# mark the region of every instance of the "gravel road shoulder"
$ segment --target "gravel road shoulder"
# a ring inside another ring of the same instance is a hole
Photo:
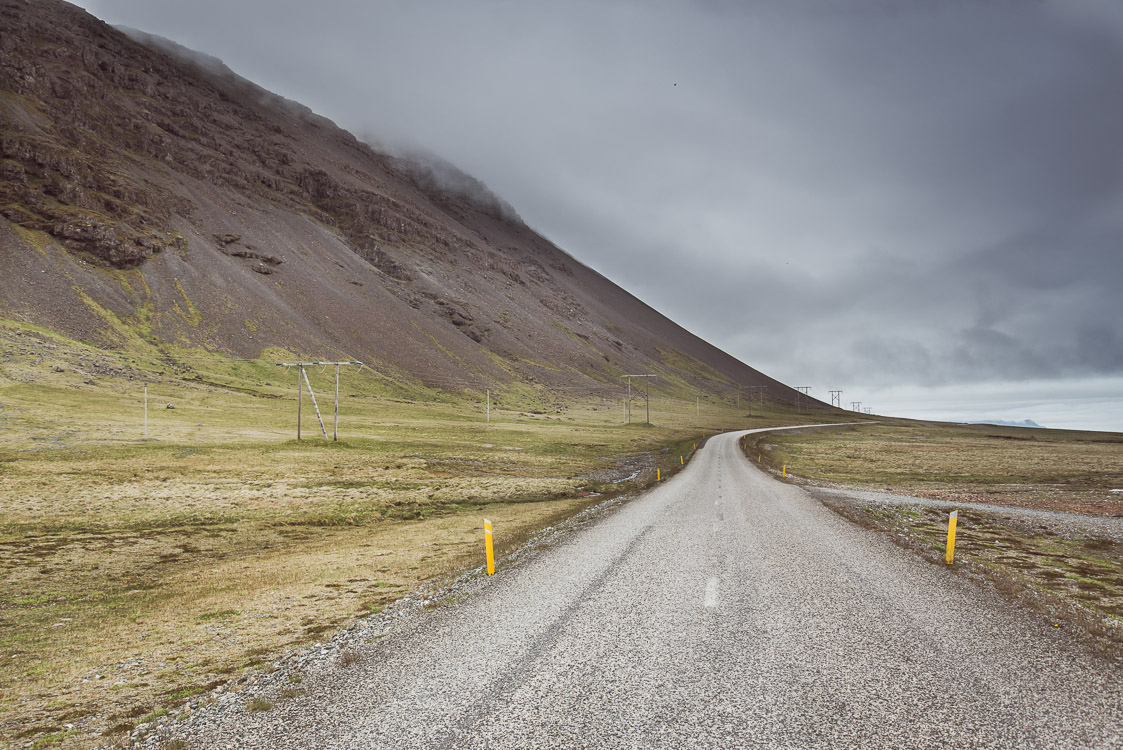
[[[803,486],[807,491],[815,497],[829,504],[837,503],[855,506],[873,506],[890,507],[915,506],[985,513],[1028,533],[1038,533],[1045,530],[1071,538],[1094,536],[1111,539],[1119,544],[1123,544],[1123,518],[1085,515],[980,503],[959,503],[856,488],[813,486]]]

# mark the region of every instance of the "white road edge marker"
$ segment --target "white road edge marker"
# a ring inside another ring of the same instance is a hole
[[[719,577],[713,577],[708,580],[704,597],[704,607],[711,608],[718,606],[718,591]]]

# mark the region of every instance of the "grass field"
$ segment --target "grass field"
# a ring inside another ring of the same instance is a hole
[[[820,433],[771,434],[752,442],[767,464],[778,467],[786,464],[789,474],[815,481],[881,489],[928,498],[968,503],[980,502],[1099,515],[1123,515],[1123,493],[1112,493],[1112,489],[1123,489],[1123,434],[887,420],[881,423],[833,429]]]
[[[534,532],[613,495],[632,492],[676,471],[703,435],[730,429],[831,421],[828,415],[738,410],[732,402],[671,392],[652,401],[652,425],[621,425],[622,403],[613,398],[550,392],[521,383],[493,389],[492,423],[487,423],[483,393],[437,391],[397,374],[345,368],[341,377],[340,442],[325,442],[307,396],[303,405],[303,441],[295,441],[295,372],[271,364],[292,356],[280,351],[261,361],[239,362],[195,352],[117,356],[20,326],[0,326],[0,737],[12,745],[89,747],[126,741],[135,727],[157,717],[187,713],[294,650],[307,647],[433,580],[482,564],[482,521],[492,520],[500,553],[515,549]],[[929,498],[1108,514],[1120,512],[1123,477],[1123,436],[893,421],[800,434],[768,434],[749,445],[768,467],[787,466],[798,482],[881,488]],[[1101,540],[1060,538],[971,513],[963,520],[963,558],[1102,613],[1123,605],[1119,547]],[[861,524],[905,534],[930,556],[939,552],[942,510],[840,508]],[[309,370],[330,435],[334,372]],[[149,405],[145,438],[144,385]]]
[[[622,402],[537,391],[522,385],[497,394],[489,425],[480,393],[445,393],[352,367],[342,374],[339,442],[325,443],[306,396],[302,442],[295,438],[295,374],[264,362],[235,362],[182,352],[178,358],[121,358],[25,329],[4,327],[0,397],[0,737],[9,743],[85,747],[126,739],[134,727],[158,715],[180,714],[239,677],[263,670],[286,653],[311,644],[427,582],[481,564],[483,517],[494,522],[499,552],[514,549],[532,533],[613,494],[633,491],[653,481],[656,468],[671,474],[705,432],[824,419],[778,411],[750,418],[726,401],[653,398],[652,425],[621,425]],[[331,372],[309,371],[331,433]],[[144,384],[148,386],[147,440],[143,404]]]

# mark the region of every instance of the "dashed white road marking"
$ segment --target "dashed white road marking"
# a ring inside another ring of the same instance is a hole
[[[711,608],[718,606],[718,591],[719,577],[713,577],[708,580],[704,597],[704,607]]]

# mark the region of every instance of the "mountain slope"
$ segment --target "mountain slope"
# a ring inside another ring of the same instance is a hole
[[[622,372],[659,373],[655,390],[684,394],[695,389],[728,396],[737,386],[766,385],[769,397],[794,402],[795,392],[694,336],[539,236],[479,182],[444,164],[403,159],[376,151],[322,117],[236,76],[219,62],[152,36],[112,28],[79,9],[56,0],[0,0],[0,156],[0,314],[105,346],[167,350],[168,345],[253,357],[274,346],[302,356],[359,358],[379,369],[439,387],[474,388],[514,381],[594,391],[616,386]]]

